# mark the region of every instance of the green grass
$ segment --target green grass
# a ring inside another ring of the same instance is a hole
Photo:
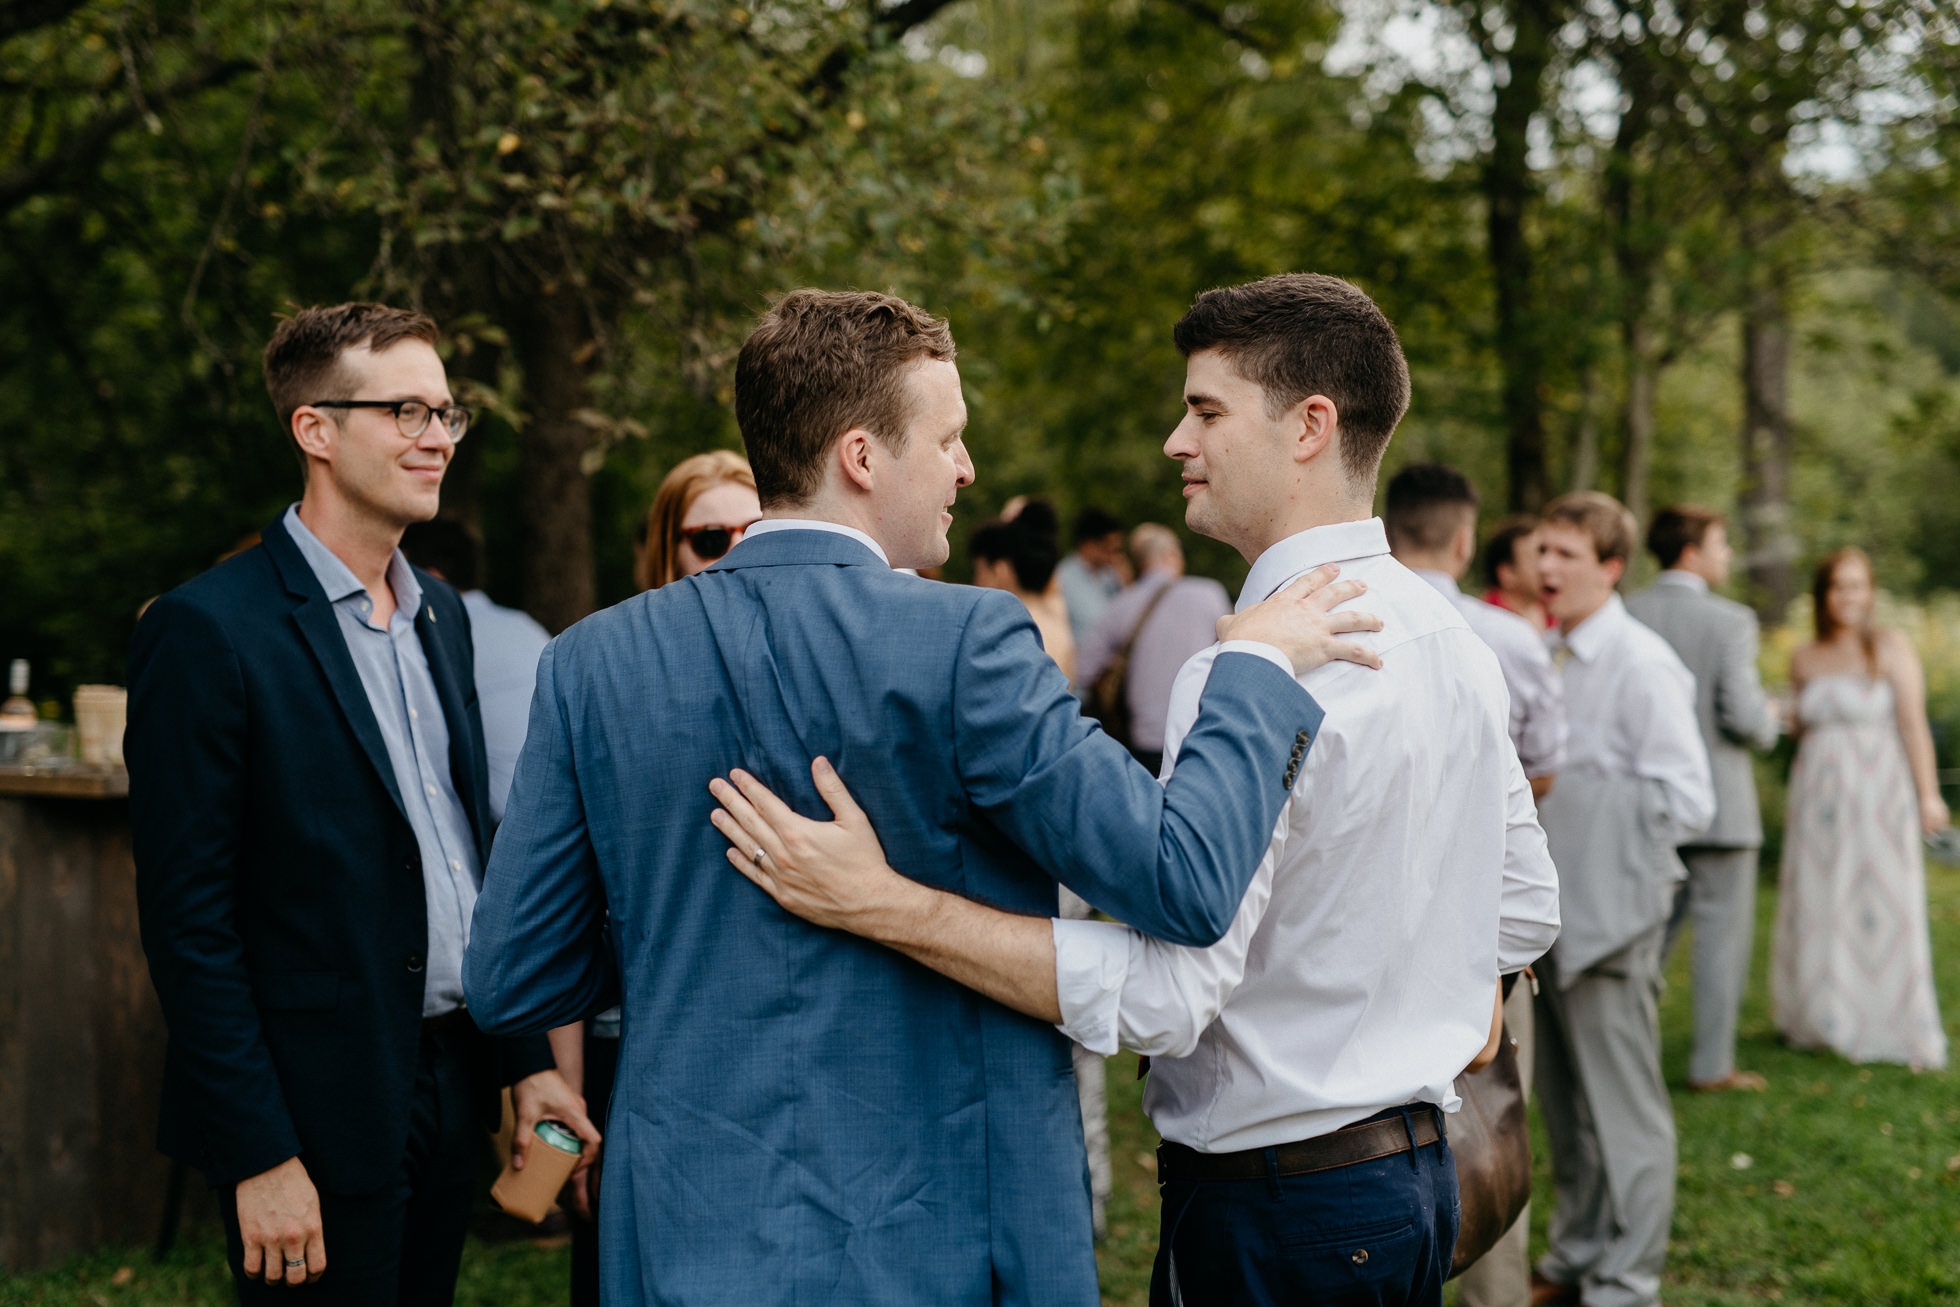
[[[1767,887],[1760,900],[1755,973],[1744,1017],[1739,1062],[1769,1077],[1769,1093],[1702,1097],[1685,1092],[1690,1014],[1685,949],[1676,950],[1662,1007],[1666,1074],[1675,1091],[1681,1170],[1665,1297],[1669,1307],[1740,1307],[1744,1304],[1960,1304],[1960,1076],[1850,1065],[1835,1058],[1783,1048],[1769,1023],[1766,972],[1775,896]],[[140,1251],[108,1251],[43,1275],[0,1279],[0,1307],[220,1307],[231,1300],[214,1231],[194,1232],[164,1265]],[[1140,1113],[1134,1058],[1124,1055],[1109,1062],[1114,1181],[1110,1235],[1101,1259],[1105,1303],[1127,1307],[1144,1305],[1157,1232],[1153,1131]],[[465,1307],[541,1307],[565,1302],[568,1256],[562,1247],[471,1241],[457,1301]],[[1949,1035],[1960,1050],[1960,870],[1929,868],[1935,963]],[[1542,1132],[1535,1132],[1538,1170],[1534,1253],[1541,1247],[1551,1203]]]

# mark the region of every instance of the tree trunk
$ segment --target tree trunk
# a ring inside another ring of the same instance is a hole
[[[519,433],[520,520],[524,549],[520,581],[521,606],[554,634],[592,612],[595,601],[590,484],[580,462],[593,436],[572,414],[589,403],[587,368],[576,358],[591,333],[574,288],[562,282],[554,288],[539,288],[504,316],[511,344],[523,373],[527,419]]]
[[[1649,512],[1648,476],[1655,431],[1655,409],[1658,375],[1652,340],[1653,333],[1643,308],[1630,309],[1623,323],[1623,339],[1627,377],[1627,390],[1623,420],[1625,444],[1622,483],[1623,501],[1636,518],[1644,524]]]
[[[1793,437],[1788,398],[1791,337],[1786,284],[1779,270],[1759,270],[1745,305],[1742,366],[1745,409],[1742,437],[1742,512],[1745,540],[1745,567],[1752,604],[1765,624],[1779,622],[1797,589],[1795,566],[1798,551],[1790,505],[1790,473]]]
[[[1620,332],[1626,387],[1621,423],[1623,439],[1622,500],[1639,521],[1645,522],[1649,507],[1648,479],[1655,427],[1654,412],[1658,375],[1654,330],[1651,324],[1654,270],[1667,238],[1650,216],[1640,174],[1640,150],[1651,129],[1657,94],[1645,48],[1623,47],[1618,63],[1628,97],[1606,166],[1605,206],[1613,227],[1614,258],[1618,276]]]
[[[1588,365],[1583,378],[1581,405],[1575,436],[1568,490],[1575,492],[1596,489],[1600,463],[1600,436],[1598,416],[1598,382],[1595,367]]]
[[[1529,128],[1542,105],[1559,0],[1517,0],[1505,7],[1514,42],[1500,58],[1508,75],[1499,75],[1492,121],[1493,145],[1482,176],[1487,207],[1488,249],[1496,296],[1496,346],[1502,371],[1502,402],[1505,419],[1509,504],[1514,511],[1537,511],[1549,497],[1545,423],[1541,390],[1544,361],[1544,337],[1536,318],[1533,285],[1534,261],[1526,230],[1527,211],[1536,189],[1529,162]]]

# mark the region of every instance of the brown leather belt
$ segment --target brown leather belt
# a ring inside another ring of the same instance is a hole
[[[1158,1148],[1158,1183],[1180,1181],[1263,1180],[1269,1178],[1267,1152],[1274,1152],[1277,1174],[1284,1177],[1335,1169],[1410,1151],[1410,1123],[1417,1148],[1429,1146],[1444,1137],[1440,1111],[1428,1103],[1410,1105],[1407,1124],[1400,1110],[1315,1138],[1279,1145],[1274,1148],[1218,1154],[1202,1153],[1180,1144],[1165,1141]]]

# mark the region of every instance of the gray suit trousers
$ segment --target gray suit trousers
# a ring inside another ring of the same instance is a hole
[[[1556,1204],[1549,1231],[1550,1248],[1538,1269],[1551,1280],[1579,1286],[1586,1307],[1652,1307],[1657,1303],[1673,1208],[1676,1168],[1676,1139],[1671,1107],[1661,1073],[1658,1016],[1663,923],[1563,987],[1551,957],[1537,964],[1542,983],[1536,1001],[1536,1095],[1550,1141]]]
[[[1680,851],[1688,873],[1669,926],[1662,962],[1670,955],[1682,927],[1692,921],[1694,1038],[1688,1078],[1695,1084],[1721,1080],[1734,1070],[1739,1013],[1749,975],[1753,946],[1759,850],[1752,848],[1687,847]]]

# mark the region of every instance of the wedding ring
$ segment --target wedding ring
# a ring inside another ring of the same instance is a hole
[[[758,846],[752,855],[752,862],[758,866],[761,865],[766,855],[765,851],[762,847]]]
[[[284,1258],[284,1265],[289,1269],[303,1268],[306,1264],[306,1260],[303,1256],[298,1258]]]

